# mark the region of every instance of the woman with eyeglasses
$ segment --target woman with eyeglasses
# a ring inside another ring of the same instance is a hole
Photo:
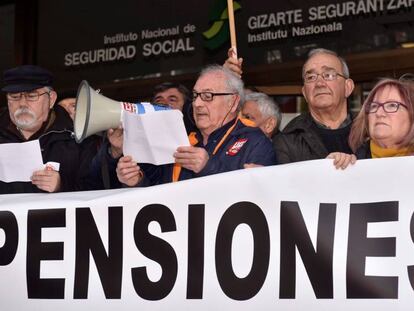
[[[351,163],[355,163],[356,158],[360,159],[389,157],[414,155],[414,81],[406,79],[382,79],[373,88],[366,99],[359,114],[355,119],[349,137],[349,144],[355,155],[356,156],[334,153],[329,155],[328,158],[333,158],[335,167],[340,168],[345,168]]]

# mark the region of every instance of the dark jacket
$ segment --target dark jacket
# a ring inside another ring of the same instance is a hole
[[[281,164],[294,162],[308,160],[325,158],[328,154],[327,150],[319,136],[313,128],[313,121],[311,115],[308,113],[303,113],[291,121],[284,129],[282,133],[279,133],[273,137],[273,144],[278,157],[279,162]]]
[[[356,150],[355,155],[357,158],[358,159],[368,159],[372,158],[370,146],[370,142],[368,141],[364,143]]]
[[[93,159],[90,167],[88,176],[87,180],[88,186],[90,190],[96,190],[111,189],[122,188],[123,186],[119,181],[117,177],[116,170],[117,165],[119,158],[113,158],[110,154],[109,149],[110,145],[108,140],[104,140],[97,153]]]
[[[252,163],[266,166],[277,164],[277,159],[270,140],[265,136],[259,128],[247,126],[240,120],[233,120],[210,134],[207,144],[204,146],[202,142],[202,137],[199,131],[190,134],[193,138],[189,140],[195,140],[194,146],[205,148],[210,157],[206,165],[202,171],[197,174],[192,171],[183,168],[179,176],[179,180],[183,180],[225,172],[242,169],[244,164]],[[172,182],[173,164],[157,166],[149,164],[139,164],[144,173],[145,178],[139,186],[148,186]],[[107,150],[108,146],[102,146],[97,156],[93,161],[91,175],[98,179],[101,175],[101,170],[102,160],[107,161],[110,172],[109,173],[110,183],[116,187],[120,186],[116,179],[115,171],[117,160],[111,158]],[[236,124],[234,128],[223,142],[217,152],[213,155],[214,150],[231,127],[236,121]],[[99,185],[99,180],[95,183]]]
[[[311,113],[303,113],[291,121],[285,128],[282,133],[276,134],[273,138],[273,145],[277,154],[279,163],[282,164],[307,160],[322,159],[328,156],[329,152],[324,144],[322,139],[315,129],[316,126],[310,114]]]
[[[30,141],[39,139],[44,164],[45,163],[51,161],[60,163],[61,191],[71,191],[82,190],[86,188],[86,177],[90,163],[96,152],[97,148],[95,141],[91,139],[87,139],[80,144],[77,144],[73,135],[73,121],[62,107],[56,106],[51,112],[48,119],[39,131],[30,137]],[[0,116],[0,144],[7,143],[18,143],[27,141],[17,129],[10,119],[8,110]],[[23,193],[44,192],[29,182],[12,182],[10,183],[0,182],[0,193],[4,194],[9,193]]]

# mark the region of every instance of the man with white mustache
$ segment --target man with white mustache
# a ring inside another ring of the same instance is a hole
[[[50,167],[33,172],[30,182],[0,182],[0,193],[51,192],[82,190],[82,183],[86,175],[88,166],[96,150],[91,141],[78,145],[73,138],[73,121],[61,106],[53,107],[58,96],[52,87],[53,75],[48,71],[40,67],[31,65],[25,65],[6,70],[3,75],[3,86],[2,91],[6,92],[8,107],[8,112],[3,113],[0,117],[0,143],[17,143],[35,140],[39,140],[44,163],[51,162],[59,163],[59,171]]]

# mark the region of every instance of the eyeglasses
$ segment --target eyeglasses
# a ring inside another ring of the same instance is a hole
[[[408,109],[407,105],[404,104],[399,102],[393,101],[386,101],[388,102],[381,103],[375,102],[367,103],[365,106],[365,112],[368,113],[376,113],[381,106],[385,112],[388,113],[394,113],[398,111],[400,107],[401,106],[407,109]]]
[[[310,83],[315,82],[318,78],[318,76],[320,76],[326,81],[332,81],[337,79],[339,77],[338,76],[343,78],[346,79],[347,79],[345,76],[335,71],[324,71],[326,72],[319,73],[311,72],[305,73],[304,77],[303,78],[305,83]]]
[[[222,93],[204,92],[197,92],[193,91],[193,101],[195,101],[199,95],[202,101],[210,102],[213,101],[214,97],[217,96],[234,95],[237,93]]]
[[[8,93],[7,95],[7,99],[10,101],[19,101],[24,97],[26,101],[33,102],[38,101],[40,96],[46,94],[50,96],[50,92],[39,93],[35,92],[22,92],[18,93]]]

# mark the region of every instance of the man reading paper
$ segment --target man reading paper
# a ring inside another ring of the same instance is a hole
[[[166,165],[157,166],[145,164],[138,165],[130,156],[121,157],[118,162],[116,172],[119,182],[130,187],[139,186],[153,185],[204,176],[255,166],[263,166],[276,164],[276,157],[270,141],[264,134],[249,121],[238,117],[239,105],[244,101],[243,82],[237,76],[227,69],[217,65],[211,65],[202,71],[193,89],[193,112],[197,130],[189,135],[191,146],[182,146],[174,153],[175,163]]]
[[[55,162],[60,164],[59,171],[52,169],[41,169],[34,171],[30,182],[0,182],[0,193],[52,192],[82,190],[83,177],[97,148],[87,140],[80,145],[76,143],[72,135],[73,123],[66,111],[60,107],[53,107],[58,96],[52,87],[53,75],[48,71],[40,67],[31,65],[19,66],[5,71],[3,77],[3,86],[2,91],[6,92],[8,106],[8,110],[0,116],[0,144],[7,143],[20,143],[35,140],[39,140],[42,153],[43,163]]]

